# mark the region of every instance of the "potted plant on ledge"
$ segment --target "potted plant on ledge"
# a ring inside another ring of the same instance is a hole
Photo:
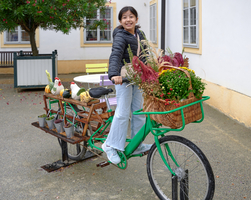
[[[48,127],[50,130],[54,129],[54,126],[55,116],[50,116],[46,118],[46,122],[48,126]]]
[[[45,127],[45,120],[47,116],[46,114],[41,114],[43,115],[39,115],[38,118],[39,126],[41,127]]]
[[[54,124],[56,128],[58,133],[64,132],[63,131],[63,120],[62,119],[58,119],[54,121]]]
[[[67,138],[71,138],[73,135],[74,131],[74,127],[71,123],[67,122],[64,126],[64,128]]]

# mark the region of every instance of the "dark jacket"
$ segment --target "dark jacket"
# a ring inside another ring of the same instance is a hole
[[[120,72],[123,65],[124,67],[124,60],[128,63],[130,63],[129,54],[127,49],[129,43],[133,54],[133,55],[137,56],[138,43],[137,38],[133,35],[127,31],[123,29],[115,28],[113,32],[113,39],[112,52],[109,59],[109,66],[108,75],[110,80],[113,76],[120,76]],[[141,40],[145,40],[145,37],[139,29],[136,29],[136,34],[138,34],[140,39]]]

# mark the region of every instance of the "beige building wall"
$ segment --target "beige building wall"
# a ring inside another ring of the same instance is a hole
[[[205,81],[207,85],[205,91],[203,95],[208,96],[210,96],[210,99],[205,103],[207,103],[211,106],[217,109],[226,115],[242,123],[249,128],[251,128],[251,97],[242,94],[237,92],[221,86],[207,81]]]
[[[77,73],[85,73],[86,69],[85,65],[88,64],[108,63],[109,66],[109,61],[108,59],[107,59],[102,59],[98,60],[58,60],[58,74],[62,74]],[[14,74],[14,69],[13,67],[11,68],[0,68],[0,74]]]
[[[59,60],[58,63],[58,74],[62,74],[77,73],[83,73],[87,70],[86,69],[85,65],[88,64],[108,63],[109,66],[109,60],[107,59],[101,59],[99,60]]]

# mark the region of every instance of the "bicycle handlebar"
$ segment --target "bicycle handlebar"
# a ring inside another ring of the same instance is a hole
[[[126,78],[122,78],[122,83],[130,83],[130,81],[125,77]],[[112,84],[115,84],[114,80],[110,80],[114,83]]]

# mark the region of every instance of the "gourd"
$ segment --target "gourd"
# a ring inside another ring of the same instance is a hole
[[[45,88],[45,92],[48,93],[50,93],[50,91],[51,93],[50,88],[48,84]]]

